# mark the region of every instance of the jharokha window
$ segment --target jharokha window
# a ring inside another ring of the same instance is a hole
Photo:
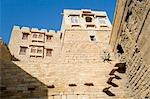
[[[52,51],[54,50],[50,49],[46,49],[46,56],[52,56]]]
[[[25,55],[27,50],[27,47],[20,47],[20,51],[19,54],[21,55]]]
[[[25,40],[29,39],[28,38],[28,33],[23,33],[22,39]]]
[[[48,42],[51,41],[51,40],[53,36],[51,35],[47,35],[46,41]]]

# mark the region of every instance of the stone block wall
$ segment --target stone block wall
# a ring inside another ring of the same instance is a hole
[[[34,28],[24,27],[14,26],[12,30],[12,32],[8,46],[12,55],[13,55],[20,60],[29,61],[33,61],[33,62],[37,60],[47,60],[54,61],[59,57],[60,51],[60,35],[59,31],[57,34],[54,30],[50,30]],[[25,53],[24,54],[20,54],[21,50],[21,47],[25,47],[26,49]],[[45,54],[47,54],[47,49],[48,49],[52,50],[49,56]],[[42,51],[40,52],[38,52],[38,49]],[[32,51],[32,49],[36,50],[37,51]],[[40,36],[41,34],[41,38]],[[25,34],[27,35],[24,35]]]
[[[48,94],[47,86],[40,81],[36,78],[31,75],[19,67],[11,61],[11,55],[8,49],[2,41],[0,41],[1,46],[0,47],[1,51],[0,60],[0,98],[3,99],[48,99],[47,93]]]
[[[126,73],[128,80],[128,86],[126,86],[130,89],[131,93],[131,96],[135,98],[136,99],[149,99],[150,97],[150,77],[149,79],[150,73],[150,43],[149,45],[150,41],[149,39],[150,35],[150,1],[148,0],[132,0],[120,1],[118,0],[118,1],[115,18],[113,26],[113,31],[112,31],[110,43],[113,50],[116,55],[120,60],[120,61],[124,63],[125,62],[127,66]],[[120,10],[122,7],[122,5],[124,5],[124,9]],[[120,14],[122,17],[119,18]],[[117,21],[120,20],[119,22]]]

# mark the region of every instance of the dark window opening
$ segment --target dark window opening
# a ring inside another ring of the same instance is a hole
[[[29,57],[33,57],[31,58],[35,57],[37,57],[32,55]]]
[[[70,87],[74,87],[78,85],[75,84],[69,84]]]
[[[46,49],[46,56],[52,56],[52,51],[54,50],[50,49]]]
[[[86,83],[83,85],[90,86],[94,86],[94,84],[92,83]]]
[[[21,55],[25,55],[26,53],[27,47],[20,47],[20,51],[19,54]]]
[[[46,87],[51,88],[55,88],[55,86],[53,85],[49,85]]]
[[[86,17],[85,20],[86,18],[86,22],[92,22],[92,18],[90,17]]]
[[[122,47],[119,43],[117,46],[117,51],[118,49],[117,53],[123,54],[124,52]]]
[[[91,35],[90,37],[91,41],[96,41],[95,35]]]
[[[49,42],[50,42],[53,36],[51,35],[47,35],[46,41]]]
[[[28,35],[28,33],[23,33],[22,39],[25,40],[29,39],[28,38],[29,33]]]
[[[36,58],[42,58],[42,56],[36,56]]]

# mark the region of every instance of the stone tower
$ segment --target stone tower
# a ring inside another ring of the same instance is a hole
[[[109,49],[108,43],[109,41],[111,30],[111,24],[105,11],[92,11],[87,9],[83,9],[81,10],[64,10],[63,17],[62,25],[61,29],[62,33],[61,32],[62,52],[63,56],[64,60],[63,60],[64,62],[75,63],[94,63],[99,62],[101,58],[103,53]]]

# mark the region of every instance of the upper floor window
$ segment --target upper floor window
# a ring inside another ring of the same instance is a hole
[[[41,34],[39,34],[38,38],[42,38],[44,36]]]
[[[87,17],[85,18],[86,22],[92,22],[92,18],[91,17]]]
[[[37,53],[42,53],[42,49],[38,48],[37,51]]]
[[[51,40],[53,36],[51,35],[47,35],[46,41],[48,42],[51,41]]]
[[[20,47],[20,51],[19,54],[21,55],[25,55],[27,50],[27,47]]]
[[[46,56],[52,56],[52,49],[46,49]]]
[[[37,34],[34,33],[33,36],[33,38],[37,38]]]
[[[28,38],[28,33],[23,33],[22,39],[27,40]]]
[[[36,53],[36,48],[34,47],[31,48],[31,53]]]
[[[99,18],[98,20],[100,24],[106,24],[106,18]]]
[[[71,16],[71,23],[78,23],[78,16]]]

